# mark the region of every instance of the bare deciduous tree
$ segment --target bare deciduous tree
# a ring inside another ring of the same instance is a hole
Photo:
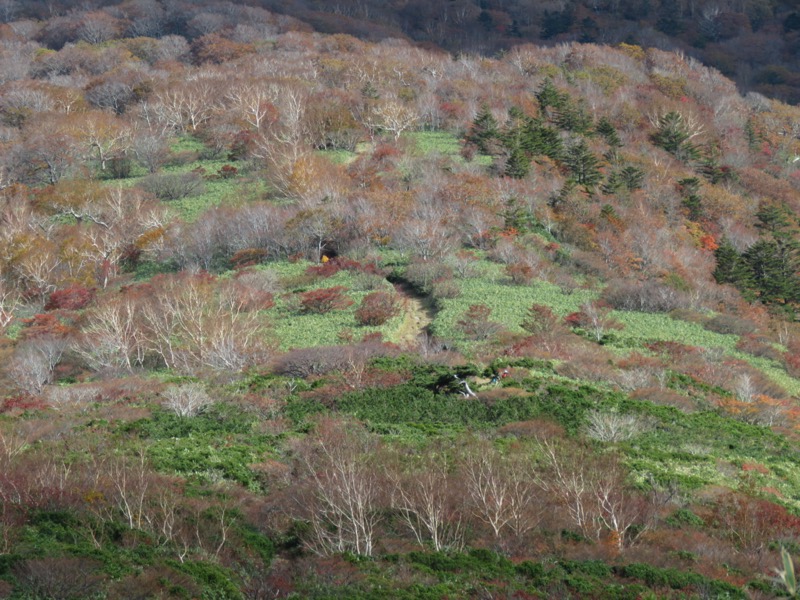
[[[373,463],[377,446],[376,439],[354,423],[330,420],[320,420],[317,425],[317,432],[299,447],[297,453],[307,478],[308,492],[297,499],[305,508],[305,514],[310,524],[310,531],[305,543],[311,551],[321,555],[343,552],[348,552],[368,556],[374,553],[377,529],[381,519],[379,508],[379,498],[382,492],[378,472]]]
[[[106,298],[87,314],[87,320],[82,332],[82,338],[76,349],[93,369],[122,369],[130,371],[143,364],[146,350],[146,342],[145,335],[138,320],[139,313],[137,303],[129,294],[120,294]]]
[[[178,386],[170,386],[164,390],[162,394],[164,398],[164,406],[168,409],[174,412],[177,416],[182,418],[195,416],[199,414],[208,406],[214,402],[205,390],[203,386],[198,383],[189,383]]]
[[[23,391],[33,395],[41,395],[46,385],[52,382],[54,369],[59,363],[64,352],[69,345],[69,341],[62,337],[48,335],[34,338],[21,343],[15,350],[9,365],[10,373],[17,386]]]
[[[534,470],[532,461],[517,453],[502,454],[488,442],[473,443],[465,459],[464,466],[469,493],[475,515],[490,527],[495,538],[499,538],[507,528],[516,536],[521,536],[539,523],[541,514],[536,499],[538,476]]]
[[[2,273],[0,273],[0,334],[2,334],[14,319],[14,315],[21,302],[19,295],[15,289],[5,283],[2,277]]]
[[[448,549],[461,550],[464,544],[466,531],[464,495],[453,472],[453,467],[445,452],[429,451],[417,460],[412,459],[413,464],[409,465],[398,463],[388,473],[392,482],[392,496],[391,501],[393,508],[399,512],[404,522],[421,546],[429,541],[436,551]]]
[[[596,440],[606,442],[618,442],[630,439],[647,431],[649,427],[647,420],[635,414],[621,414],[616,410],[605,411],[596,410],[588,412],[588,424],[586,430],[586,436]]]

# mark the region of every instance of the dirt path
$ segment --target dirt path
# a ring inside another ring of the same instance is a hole
[[[396,334],[396,342],[403,346],[416,344],[418,337],[425,332],[432,321],[435,314],[428,298],[421,296],[409,285],[404,283],[395,284],[396,290],[401,299],[404,319]]]

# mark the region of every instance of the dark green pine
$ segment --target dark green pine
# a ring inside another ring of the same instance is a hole
[[[593,154],[584,140],[580,140],[569,148],[566,159],[566,163],[571,173],[571,177],[576,183],[581,185],[588,189],[593,187],[601,180],[602,175],[599,170],[600,160]]]
[[[782,303],[796,300],[798,296],[797,276],[787,268],[786,258],[777,242],[767,239],[761,239],[746,250],[742,257],[747,268],[752,287],[757,291],[761,300],[766,303]]]
[[[499,127],[487,104],[483,103],[472,124],[469,131],[465,137],[465,141],[475,145],[480,153],[486,155],[497,155],[496,143],[500,137]]]
[[[504,175],[511,178],[518,179],[524,178],[530,172],[530,158],[518,145],[512,148],[504,169]]]
[[[562,161],[565,156],[565,150],[561,135],[555,128],[546,125],[540,120],[531,119],[526,124],[522,132],[521,145],[524,150],[531,156],[537,156],[542,155],[557,161]]]
[[[731,284],[741,289],[745,289],[751,287],[751,282],[745,265],[740,254],[727,238],[723,238],[719,246],[714,253],[716,261],[716,267],[712,275],[719,284]]]

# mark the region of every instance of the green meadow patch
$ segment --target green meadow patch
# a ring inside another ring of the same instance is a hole
[[[424,156],[439,156],[451,158],[458,163],[463,163],[467,161],[461,156],[462,144],[461,140],[451,133],[442,131],[418,131],[414,132],[408,132],[403,135],[403,139],[413,142],[415,148],[418,153]],[[493,157],[479,154],[472,159],[477,164],[483,166],[491,166]]]
[[[558,286],[542,280],[537,280],[528,286],[517,286],[506,283],[501,264],[483,263],[484,272],[481,277],[457,280],[461,293],[457,298],[438,300],[439,311],[433,321],[432,328],[435,335],[465,343],[464,333],[459,330],[457,323],[472,304],[484,304],[492,310],[490,320],[498,322],[510,330],[519,333],[523,331],[520,326],[528,308],[533,304],[541,304],[549,306],[558,316],[565,316],[580,309],[581,305],[597,298],[597,292],[579,289],[565,294]]]
[[[442,338],[455,341],[467,352],[473,344],[459,328],[458,322],[471,305],[482,304],[491,308],[490,320],[499,323],[511,332],[522,333],[520,325],[532,303],[546,305],[557,315],[562,317],[579,310],[583,304],[598,299],[598,291],[582,289],[566,292],[557,286],[543,280],[536,280],[525,286],[511,285],[501,265],[483,260],[479,263],[480,277],[455,280],[461,292],[457,298],[437,300],[438,311],[431,325],[431,332]],[[740,336],[732,334],[723,334],[708,330],[698,323],[676,319],[665,313],[650,313],[630,311],[612,311],[610,316],[624,326],[621,330],[614,330],[607,344],[608,349],[622,356],[633,351],[647,354],[646,345],[658,341],[668,341],[708,349],[721,349],[726,356],[744,361],[763,372],[770,379],[781,386],[791,395],[800,395],[800,380],[789,376],[781,365],[772,360],[747,354],[736,349]]]
[[[260,267],[276,272],[285,290],[275,298],[276,305],[267,311],[272,323],[276,337],[282,350],[347,343],[349,337],[356,342],[369,333],[379,333],[388,341],[397,341],[405,318],[402,313],[380,326],[362,326],[357,323],[355,313],[364,297],[374,289],[361,289],[366,275],[343,270],[328,278],[316,278],[306,275],[306,270],[315,263],[307,261],[288,262],[282,261]],[[346,288],[345,295],[352,302],[351,306],[321,314],[302,312],[299,305],[299,294],[312,290],[337,286]],[[392,286],[387,280],[371,279],[381,290],[392,291]]]

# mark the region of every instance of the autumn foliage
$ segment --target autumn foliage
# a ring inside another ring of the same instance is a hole
[[[300,294],[300,305],[303,311],[311,313],[322,314],[335,310],[341,310],[353,304],[353,301],[345,295],[346,288],[342,286],[335,286],[328,288],[322,288],[308,291]]]
[[[381,291],[377,291],[369,294],[364,297],[360,305],[356,310],[355,315],[357,322],[362,325],[366,325],[375,326],[382,325],[391,318],[399,314],[400,308],[396,296],[389,292]]]

